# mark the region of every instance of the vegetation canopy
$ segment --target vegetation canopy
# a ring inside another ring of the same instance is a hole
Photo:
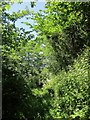
[[[2,26],[2,59],[2,93],[3,106],[2,109],[2,120],[53,120],[57,119],[64,120],[90,120],[90,80],[89,76],[90,66],[89,62],[90,38],[90,2],[68,2],[46,1],[45,10],[41,10],[38,12],[34,12],[27,8],[23,10],[19,10],[18,12],[12,12],[12,14],[6,11],[10,10],[12,4],[14,4],[14,1],[7,2],[3,1],[0,4],[1,7],[0,10],[2,13],[2,20],[1,18]],[[31,29],[26,31],[23,27],[21,28],[16,27],[16,21],[21,18],[26,17],[28,21],[22,22]],[[31,2],[30,5],[31,7],[35,7],[36,2]],[[30,22],[31,18],[35,23],[33,26]],[[19,5],[23,1],[17,1]],[[38,33],[35,37],[34,32]]]

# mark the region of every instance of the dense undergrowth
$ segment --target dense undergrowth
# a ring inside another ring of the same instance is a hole
[[[89,63],[90,41],[90,2],[51,2],[47,1],[45,7],[46,8],[43,12],[42,10],[36,13],[32,12],[27,8],[25,10],[19,11],[16,13],[9,14],[7,11],[10,7],[11,3],[4,2],[0,3],[0,6],[2,6],[2,59],[3,57],[2,66],[2,97],[3,101],[2,114],[2,120],[58,120],[56,119],[65,120],[90,120],[90,80],[89,75],[90,67]],[[29,18],[33,19],[35,23],[33,26],[28,22],[23,22],[30,27],[30,31],[26,31],[25,29],[21,28],[20,29],[16,27],[15,22],[19,19],[26,16],[28,20]],[[37,31],[36,39],[31,31]]]

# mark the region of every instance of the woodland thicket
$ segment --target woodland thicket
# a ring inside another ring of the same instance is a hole
[[[11,14],[7,12],[12,4],[10,2],[6,2],[2,1],[0,4],[1,7],[0,10],[2,13],[2,20],[1,18],[2,26],[2,80],[2,113],[2,120],[90,120],[90,82],[89,73],[90,67],[89,63],[90,63],[89,59],[90,41],[90,2],[63,2],[47,1],[45,5],[45,10],[41,10],[36,13],[27,8],[23,10]],[[22,22],[31,28],[28,31],[23,28],[18,28],[15,24],[17,20],[22,18],[27,17],[28,22]],[[34,22],[33,26],[29,21],[31,18]],[[31,7],[35,7],[34,2],[31,2]],[[33,31],[37,33],[36,38]]]

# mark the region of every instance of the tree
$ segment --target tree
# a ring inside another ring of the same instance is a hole
[[[28,9],[20,11],[11,15],[6,12],[6,8],[10,7],[9,3],[2,2],[2,30],[3,28],[2,34],[3,46],[2,44],[3,70],[3,75],[2,73],[3,79],[3,119],[18,120],[28,120],[63,119],[71,120],[78,119],[82,119],[84,120],[89,119],[90,115],[89,116],[90,107],[89,102],[90,104],[90,89],[88,76],[89,66],[89,61],[88,63],[89,58],[88,54],[89,50],[89,24],[90,20],[89,15],[89,3],[71,2],[72,3],[66,2],[47,2],[45,6],[47,10],[36,13],[32,13]],[[20,18],[28,15],[30,16],[32,14],[33,18],[32,19],[37,23],[33,26],[28,22],[24,22],[25,24],[30,26],[31,29],[37,32],[37,35],[35,39],[31,31],[26,31],[22,28],[18,29],[15,25],[16,20]]]
[[[33,90],[34,89],[39,87],[36,86],[36,82],[39,84],[40,75],[39,74],[42,64],[42,56],[40,56],[39,51],[33,51],[34,47],[36,50],[37,46],[37,42],[31,39],[35,38],[34,37],[30,31],[26,31],[22,28],[20,29],[16,28],[15,24],[16,20],[24,16],[29,14],[29,12],[27,9],[20,12],[20,11],[16,13],[12,13],[12,15],[11,15],[6,12],[6,8],[11,6],[9,4],[9,3],[2,2],[2,42],[3,40],[2,47],[2,52],[3,64],[2,66],[3,70],[2,77],[3,81],[2,84],[3,88],[2,86],[3,93],[2,91],[3,106],[2,113],[3,118],[1,119],[18,120],[23,120],[27,119],[29,120],[40,119],[44,119],[44,115],[47,111],[47,104],[42,101],[45,101],[41,97],[34,95]],[[43,108],[44,106],[44,110]]]
[[[88,96],[90,96],[89,92],[89,86],[88,81],[89,83],[88,74],[89,69],[88,66],[88,61],[89,55],[88,57],[89,43],[89,20],[90,2],[85,3],[77,2],[70,2],[72,3],[64,2],[47,2],[45,8],[46,6],[46,9],[43,14],[43,12],[36,13],[33,18],[36,22],[37,23],[34,27],[34,28],[38,33],[38,35],[42,35],[44,42],[45,47],[44,50],[44,55],[47,56],[46,58],[47,69],[49,69],[49,74],[51,74],[50,79],[49,86],[47,82],[47,88],[51,89],[53,88],[55,94],[55,98],[51,99],[50,98],[50,102],[52,107],[50,107],[49,112],[52,117],[52,118],[71,119],[89,119],[89,100]],[[85,54],[85,50],[86,52],[87,50],[86,55]]]
[[[39,31],[39,33],[46,36],[48,40],[47,42],[53,47],[54,52],[54,56],[56,56],[56,60],[58,63],[61,69],[65,68],[66,70],[68,69],[68,65],[72,64],[74,59],[79,55],[77,54],[81,54],[81,52],[86,44],[87,45],[88,45],[87,40],[88,42],[87,35],[87,22],[89,18],[87,15],[87,14],[89,11],[89,2],[85,3],[75,2],[67,3],[69,2],[47,2],[46,4],[46,8],[47,8],[44,12],[44,14],[39,13],[35,15],[34,19],[37,23],[36,27],[35,25],[35,30],[38,31]],[[88,11],[84,11],[85,7],[87,10]]]

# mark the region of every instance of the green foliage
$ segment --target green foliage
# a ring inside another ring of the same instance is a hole
[[[13,12],[12,14],[7,14],[6,10],[10,9],[10,4],[2,1],[2,51],[3,65],[2,63],[3,71],[2,75],[3,79],[2,86],[3,84],[3,96],[2,94],[3,102],[3,119],[16,120],[52,120],[56,119],[69,120],[86,120],[90,119],[90,90],[89,73],[90,69],[89,62],[89,52],[90,48],[89,43],[90,37],[89,39],[90,32],[89,34],[90,16],[89,18],[90,3],[70,2],[72,3],[66,2],[54,2],[48,1],[45,6],[47,10],[43,11],[39,11],[38,13],[33,13],[27,8],[24,10],[16,12],[18,13]],[[19,19],[23,17],[27,16],[32,15],[32,19],[37,23],[33,26],[28,22],[23,22],[30,27],[30,31],[26,31],[22,28],[18,29],[15,25],[15,22]],[[31,31],[37,31],[37,37],[35,38]],[[31,7],[36,3],[32,2]],[[42,82],[42,85],[39,83]]]
[[[78,116],[82,119],[84,119],[86,118],[86,114],[88,111],[88,101],[90,100],[89,95],[89,90],[88,92],[89,87],[88,82],[89,82],[88,73],[89,69],[88,65],[88,49],[83,52],[85,53],[78,57],[78,58],[74,63],[74,64],[71,68],[70,66],[69,70],[67,74],[64,70],[61,72],[51,80],[52,83],[51,88],[53,85],[53,88],[55,92],[55,100],[53,100],[53,105],[51,101],[51,105],[52,105],[50,112],[52,114],[53,118],[56,117],[61,117],[63,119],[65,118],[72,119]]]
[[[63,69],[63,68],[67,70],[68,69],[67,66],[73,63],[74,58],[75,58],[79,55],[77,54],[81,54],[84,47],[84,45],[88,45],[88,35],[87,28],[88,28],[87,24],[90,21],[88,16],[87,15],[87,11],[84,11],[85,7],[89,12],[89,4],[88,2],[86,6],[86,3],[70,2],[72,3],[66,2],[47,2],[47,3],[45,7],[47,8],[44,12],[45,15],[44,15],[40,13],[36,13],[34,19],[37,23],[35,27],[35,30],[39,32],[41,35],[45,35],[47,38],[50,45],[52,46],[55,53],[54,52],[54,56],[56,56],[56,60],[60,67],[59,69]]]
[[[16,13],[12,13],[12,15],[8,14],[6,11],[7,3],[1,5],[3,6],[2,13],[2,37],[2,51],[3,65],[2,63],[3,71],[3,75],[2,73],[3,80],[3,84],[2,82],[3,88],[3,93],[2,97],[3,101],[3,119],[15,120],[36,119],[44,119],[44,114],[48,111],[47,104],[42,101],[44,101],[43,98],[37,96],[33,94],[32,90],[34,89],[32,88],[38,88],[38,85],[41,78],[41,75],[39,75],[41,70],[43,56],[42,56],[39,54],[40,50],[38,49],[38,45],[36,41],[33,40],[34,36],[30,31],[26,31],[22,28],[19,30],[15,25],[16,20],[21,17],[26,15],[27,13],[23,9],[22,14],[20,11]],[[35,51],[33,51],[34,49],[35,47]]]

